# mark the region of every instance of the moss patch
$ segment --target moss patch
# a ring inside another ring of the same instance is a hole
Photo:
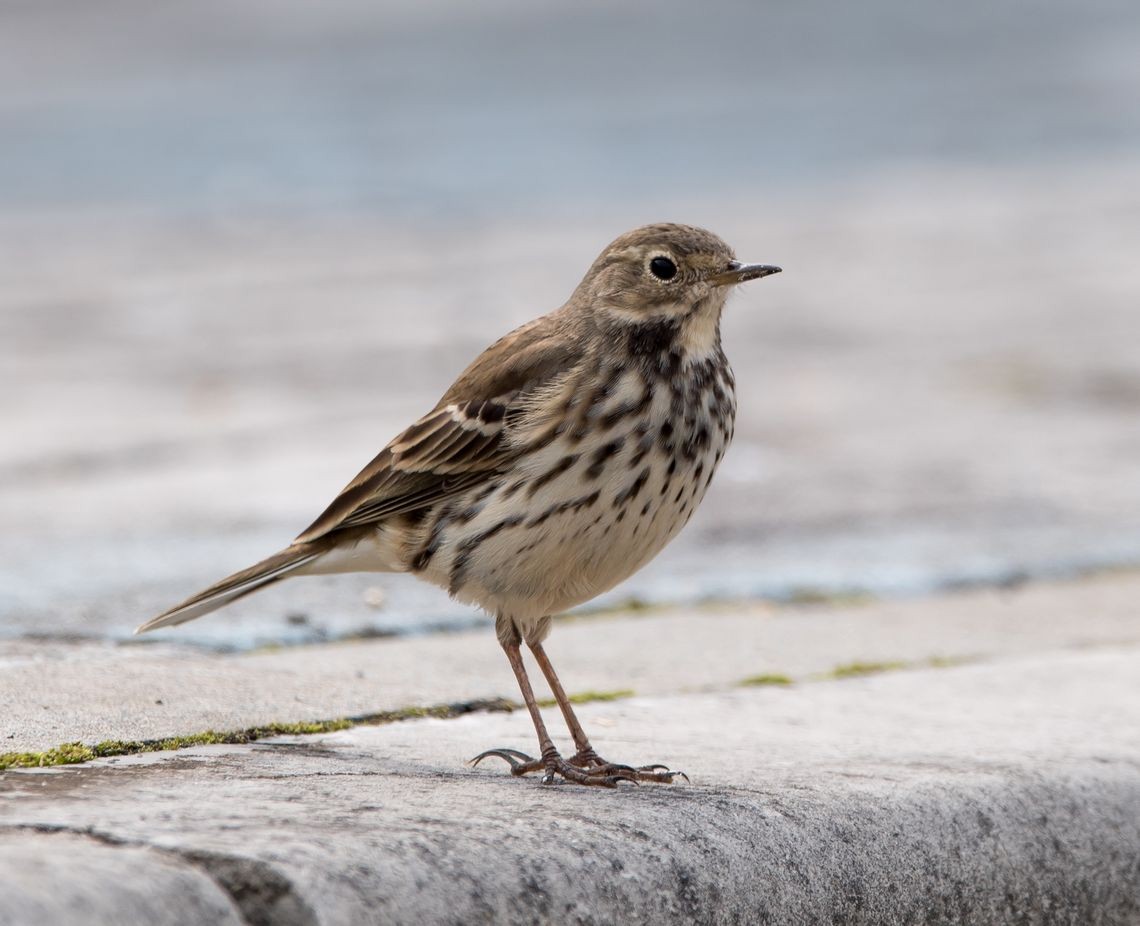
[[[929,658],[925,663],[926,666],[933,668],[951,668],[971,663],[977,661],[977,657],[965,656],[935,656]]]
[[[40,752],[16,752],[0,753],[0,769],[44,767],[77,764],[100,758],[182,749],[203,745],[230,744],[246,744],[272,737],[329,733],[361,725],[380,725],[428,717],[446,719],[477,712],[511,711],[521,707],[517,703],[504,699],[485,699],[475,701],[433,706],[416,706],[390,711],[313,722],[275,723],[233,731],[206,731],[194,734],[157,739],[129,741],[109,740],[90,746],[80,743],[68,743]]]
[[[568,695],[568,700],[574,704],[583,704],[597,702],[606,702],[629,698],[635,696],[635,691],[628,689],[608,691],[587,691]],[[539,707],[554,707],[558,703],[552,698],[544,698],[537,701]]]
[[[277,736],[311,735],[334,732],[362,725],[380,725],[425,718],[448,719],[471,713],[520,710],[522,704],[502,698],[430,706],[412,706],[396,710],[311,722],[275,723],[233,731],[206,731],[194,734],[156,739],[128,741],[108,740],[90,746],[82,743],[68,743],[40,752],[14,752],[0,753],[0,772],[14,768],[31,768],[79,764],[102,758],[175,750],[204,745],[242,745]],[[624,689],[611,691],[587,691],[569,695],[570,701],[576,704],[613,701],[634,696],[633,690]],[[549,707],[557,703],[552,699],[545,699],[539,705]]]
[[[862,677],[909,668],[911,664],[904,661],[894,661],[868,662],[857,661],[838,665],[820,677],[827,679],[845,679]]]
[[[786,675],[778,673],[763,673],[746,678],[737,683],[741,686],[759,687],[764,686],[789,686],[793,684],[792,678]]]
[[[875,596],[868,592],[856,589],[844,590],[830,590],[811,587],[795,587],[788,594],[776,599],[781,603],[793,606],[817,606],[850,607],[861,606],[875,602]]]

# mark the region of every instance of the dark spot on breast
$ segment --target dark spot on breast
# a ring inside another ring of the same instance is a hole
[[[456,595],[464,583],[470,558],[479,546],[503,530],[521,524],[523,520],[523,516],[512,516],[503,519],[490,527],[467,538],[459,544],[455,558],[452,564],[449,579],[449,594]]]
[[[598,490],[590,494],[552,505],[540,514],[531,519],[527,524],[528,528],[540,525],[550,518],[556,515],[574,511],[589,507],[596,503],[601,494]]]
[[[503,500],[507,500],[517,493],[526,484],[527,480],[525,479],[519,479],[506,487],[503,492],[502,497]]]
[[[696,459],[701,452],[708,447],[710,439],[709,433],[707,427],[703,426],[700,429],[696,430],[692,437],[684,442],[681,449],[682,455],[687,459],[692,460]]]
[[[627,417],[635,417],[644,413],[652,401],[652,389],[650,385],[646,384],[641,395],[638,399],[623,403],[600,419],[600,425],[603,430],[608,430]]]
[[[673,346],[680,329],[679,321],[671,319],[658,319],[630,326],[626,334],[626,348],[633,357],[652,357],[665,354]]]
[[[450,521],[457,503],[453,502],[440,508],[431,529],[426,543],[412,560],[412,569],[417,572],[422,571],[427,567],[442,541],[442,535]]]
[[[478,503],[484,501],[498,488],[499,484],[497,481],[489,481],[485,486],[476,493],[472,500],[473,503]]]
[[[472,504],[463,509],[456,514],[453,519],[454,523],[462,525],[468,523],[476,517],[482,509],[482,505]]]
[[[650,467],[646,466],[638,475],[633,482],[614,497],[613,503],[614,507],[620,507],[637,497],[637,496],[645,485],[650,475]]]
[[[639,436],[636,452],[628,463],[630,469],[635,468],[642,461],[654,444],[654,437],[647,426],[643,424],[636,429]]]
[[[604,471],[606,463],[621,450],[625,440],[624,435],[608,442],[594,452],[590,465],[583,474],[583,480],[597,479]]]
[[[533,497],[539,489],[570,469],[579,459],[579,454],[570,454],[560,459],[558,463],[549,470],[536,478],[530,485],[528,489],[528,497]]]

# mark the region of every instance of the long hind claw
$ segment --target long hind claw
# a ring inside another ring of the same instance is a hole
[[[508,748],[489,749],[468,761],[472,767],[477,766],[484,758],[495,757],[503,759],[510,765],[512,776],[522,776],[532,772],[544,769],[545,765],[541,759],[535,759],[521,751]]]

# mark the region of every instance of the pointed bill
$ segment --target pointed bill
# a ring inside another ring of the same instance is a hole
[[[747,264],[736,261],[732,261],[726,271],[709,278],[708,282],[715,286],[735,285],[781,272],[781,267],[763,264]]]

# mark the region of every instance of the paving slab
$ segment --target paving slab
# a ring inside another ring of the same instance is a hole
[[[490,630],[406,639],[369,640],[229,655],[156,645],[71,644],[37,641],[0,641],[0,752],[48,749],[66,742],[157,738],[286,722],[313,721],[444,703],[518,697],[516,683]],[[1140,641],[1140,573],[1119,573],[1074,582],[1031,585],[1014,590],[982,590],[937,598],[781,608],[761,604],[709,606],[569,619],[558,623],[547,646],[569,692],[630,690],[642,695],[731,688],[747,677],[769,674],[802,679],[853,663],[923,663],[930,660],[992,659],[1019,653]],[[223,612],[207,619],[227,621]]]
[[[1111,649],[1043,653],[972,665],[773,688],[647,697],[581,708],[599,751],[618,761],[664,760],[689,772],[692,784],[592,789],[510,778],[500,766],[465,769],[463,760],[489,745],[529,746],[532,734],[524,714],[489,714],[347,730],[331,735],[96,762],[86,767],[6,773],[0,795],[0,845],[14,845],[30,859],[67,855],[82,839],[164,853],[209,876],[251,923],[954,923],[1136,923],[1140,906],[1140,647],[1120,645]],[[0,921],[20,922],[26,909],[49,909],[56,924],[85,922],[51,877],[28,874],[28,862],[17,871],[0,866],[0,883],[20,877],[21,891],[0,890]],[[100,897],[127,910],[157,888],[132,877],[125,856],[101,855]],[[188,882],[166,892],[172,906],[184,895],[200,904],[213,894]]]
[[[30,829],[5,832],[0,840],[0,882],[4,888],[0,903],[0,924],[15,926],[54,926],[58,924],[143,923],[159,926],[188,923],[239,926],[246,922],[232,899],[206,872],[173,853],[104,839],[92,834]]]

